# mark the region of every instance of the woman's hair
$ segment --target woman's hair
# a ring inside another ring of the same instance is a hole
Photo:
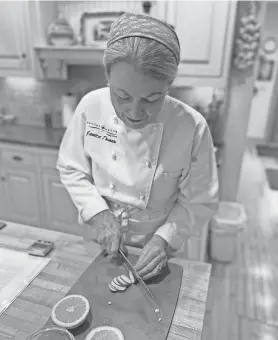
[[[165,80],[170,86],[176,77],[178,66],[174,54],[166,47],[162,44],[154,40],[142,37],[128,37],[119,40],[107,47],[105,51],[103,60],[107,79],[109,79],[110,73],[112,66],[120,62],[126,62],[134,66],[136,70],[140,71],[144,74],[159,80]]]

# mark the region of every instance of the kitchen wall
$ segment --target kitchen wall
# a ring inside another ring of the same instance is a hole
[[[0,111],[4,108],[7,113],[17,116],[17,123],[27,125],[36,125],[40,126],[44,125],[44,113],[51,113],[54,127],[61,127],[61,97],[68,92],[72,92],[80,98],[88,92],[106,85],[106,81],[104,71],[102,67],[91,67],[75,66],[69,68],[69,79],[65,81],[55,80],[49,80],[41,81],[31,78],[20,78],[16,77],[0,78]],[[223,97],[223,91],[207,87],[189,88],[172,88],[170,92],[171,95],[185,102],[192,107],[198,107],[201,112],[205,115],[207,114],[208,106],[212,99],[213,92],[219,97]]]
[[[273,94],[274,88],[275,79],[278,75],[277,69],[278,59],[278,47],[275,52],[271,54],[266,55],[267,59],[274,60],[275,62],[272,77],[269,81],[256,80],[256,92],[253,97],[249,123],[248,128],[248,138],[252,138],[256,139],[263,140],[267,139],[268,129],[269,122],[271,126],[271,114],[275,114],[271,109],[272,96],[277,96],[274,92]],[[262,38],[261,36],[262,45],[265,39],[270,37],[274,37],[278,40],[278,1],[270,1],[272,2],[267,2],[264,23],[262,27]],[[261,54],[265,55],[262,49]]]
[[[44,114],[51,112],[53,116],[53,126],[57,127],[61,126],[61,96],[68,92],[72,92],[82,96],[89,91],[101,87],[105,86],[106,82],[104,72],[101,67],[84,67],[78,66],[69,69],[69,80],[65,81],[55,80],[39,81],[32,78],[16,78],[12,77],[6,78],[0,78],[0,110],[4,107],[7,113],[17,115],[17,124],[34,125],[44,125]]]

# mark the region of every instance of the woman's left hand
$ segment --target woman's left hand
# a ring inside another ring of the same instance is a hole
[[[139,258],[135,266],[135,268],[142,279],[147,280],[156,276],[160,274],[162,270],[167,264],[168,260],[166,250],[168,243],[161,237],[157,235],[154,235],[149,242],[145,245]]]

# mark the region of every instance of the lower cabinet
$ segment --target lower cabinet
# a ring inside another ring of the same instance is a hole
[[[83,226],[78,224],[78,213],[77,209],[73,203],[68,192],[60,181],[59,173],[56,169],[58,150],[43,148],[36,148],[26,147],[19,145],[4,143],[0,143],[0,219],[59,231],[82,236],[86,235],[88,226]]]
[[[1,191],[3,192],[3,196],[1,200],[3,200],[4,212],[4,216],[18,222],[23,223],[34,225],[39,225],[40,221],[40,217],[38,196],[38,186],[37,173],[31,170],[27,170],[10,168],[5,168],[2,172],[2,186]]]
[[[43,194],[44,198],[44,208],[48,223],[56,230],[77,234],[82,233],[82,226],[78,226],[78,215],[77,210],[70,197],[67,191],[61,182],[59,176],[53,172],[47,170],[42,173]]]

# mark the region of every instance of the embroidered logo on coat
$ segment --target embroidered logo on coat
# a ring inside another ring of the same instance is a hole
[[[86,133],[86,136],[90,136],[112,143],[116,143],[117,137],[117,130],[108,128],[103,125],[97,124],[93,122],[87,122],[88,129]]]

